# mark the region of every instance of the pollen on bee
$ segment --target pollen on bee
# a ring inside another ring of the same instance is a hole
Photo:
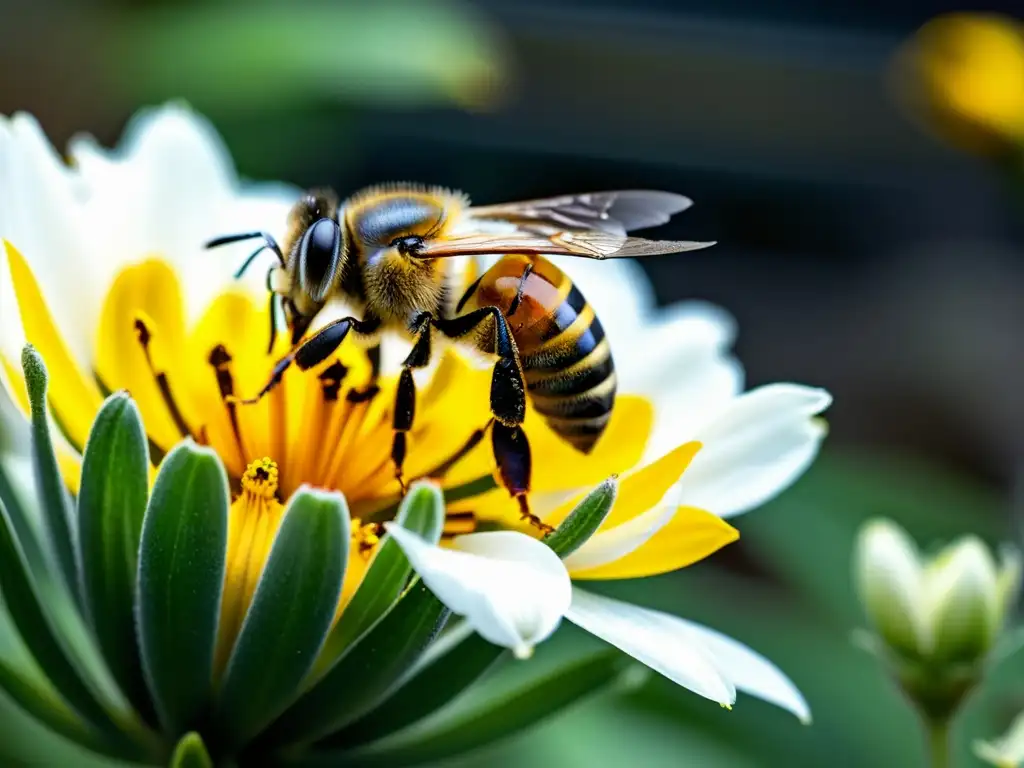
[[[267,499],[274,498],[278,488],[279,472],[277,464],[267,456],[250,463],[241,479],[242,491]]]

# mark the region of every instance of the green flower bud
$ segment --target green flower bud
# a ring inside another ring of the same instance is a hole
[[[998,565],[989,549],[976,536],[967,536],[943,549],[936,557],[922,558],[914,544],[900,527],[889,521],[873,521],[863,528],[857,549],[856,566],[859,593],[869,619],[889,650],[904,659],[940,666],[955,664],[970,666],[984,659],[994,644],[1020,588],[1022,563],[1018,552],[1007,549]]]

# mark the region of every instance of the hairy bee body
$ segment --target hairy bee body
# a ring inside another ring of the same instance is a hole
[[[557,434],[580,451],[589,452],[600,437],[611,416],[616,390],[616,378],[610,349],[599,320],[579,290],[559,268],[541,256],[510,253],[502,258],[483,275],[465,303],[466,310],[495,305],[505,315],[517,346],[529,396],[534,407]]]

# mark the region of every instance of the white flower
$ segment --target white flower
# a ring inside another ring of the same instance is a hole
[[[280,237],[297,190],[281,185],[244,184],[237,179],[228,154],[210,124],[184,107],[172,105],[140,114],[117,150],[106,151],[87,138],[73,141],[66,166],[31,117],[0,118],[0,207],[0,238],[11,243],[0,250],[0,418],[12,449],[24,442],[24,420],[10,415],[8,395],[18,401],[20,373],[13,366],[27,337],[42,348],[51,374],[50,404],[58,418],[57,453],[70,483],[102,392],[96,377],[111,389],[127,387],[140,405],[151,440],[165,450],[194,429],[209,436],[234,477],[273,444],[288,454],[281,480],[331,485],[302,471],[333,472],[349,455],[325,463],[308,440],[289,441],[295,431],[252,410],[241,427],[230,419],[208,353],[214,341],[254,338],[252,306],[227,302],[232,272],[256,246],[240,244],[209,253],[202,243],[225,233],[264,230]],[[560,444],[535,442],[533,510],[554,525],[583,490],[566,483],[586,470],[600,477],[623,472],[615,505],[601,530],[562,563],[544,545],[522,534],[507,532],[456,537],[452,548],[436,548],[391,529],[428,586],[487,638],[524,654],[554,631],[563,614],[686,686],[723,703],[731,703],[734,689],[747,690],[807,718],[805,703],[782,673],[738,643],[689,622],[577,592],[573,595],[569,579],[628,578],[674,570],[708,555],[738,534],[724,519],[756,506],[791,484],[814,458],[825,430],[816,417],[831,401],[824,390],[779,383],[742,394],[742,370],[730,351],[735,324],[723,310],[696,302],[656,310],[650,285],[635,262],[559,259],[600,316],[613,349],[620,383],[619,428],[585,458]],[[268,364],[264,346],[233,347],[238,387],[261,386]],[[146,319],[184,359],[147,360],[132,327],[138,313],[160,314]],[[179,418],[160,372],[176,376],[192,412]],[[394,479],[370,466],[345,493],[350,501],[375,478],[378,490]],[[507,496],[493,494],[469,500],[472,513],[482,515],[488,503],[510,505]],[[249,271],[253,295],[266,302],[260,264]],[[654,405],[653,429],[643,426],[649,407],[634,397],[631,412],[624,400],[632,392]],[[295,417],[305,411],[282,400],[276,413]],[[322,392],[308,377],[288,390]],[[457,389],[462,371],[447,379],[437,375],[448,388]],[[196,319],[217,308],[210,329]]]
[[[981,541],[970,535],[950,545],[933,558],[923,559],[905,532],[891,521],[879,520],[865,525],[857,549],[855,567],[861,599],[874,627],[889,646],[906,656],[939,660],[970,661],[982,658],[992,646],[1019,591],[1022,565],[1018,551],[1005,549],[1000,565]]]

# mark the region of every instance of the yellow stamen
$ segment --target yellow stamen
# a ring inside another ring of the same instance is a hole
[[[279,474],[277,464],[267,456],[249,464],[241,479],[241,492],[230,507],[229,518],[227,559],[215,666],[218,672],[223,671],[269,555],[272,544],[283,518],[284,507],[276,497]]]

